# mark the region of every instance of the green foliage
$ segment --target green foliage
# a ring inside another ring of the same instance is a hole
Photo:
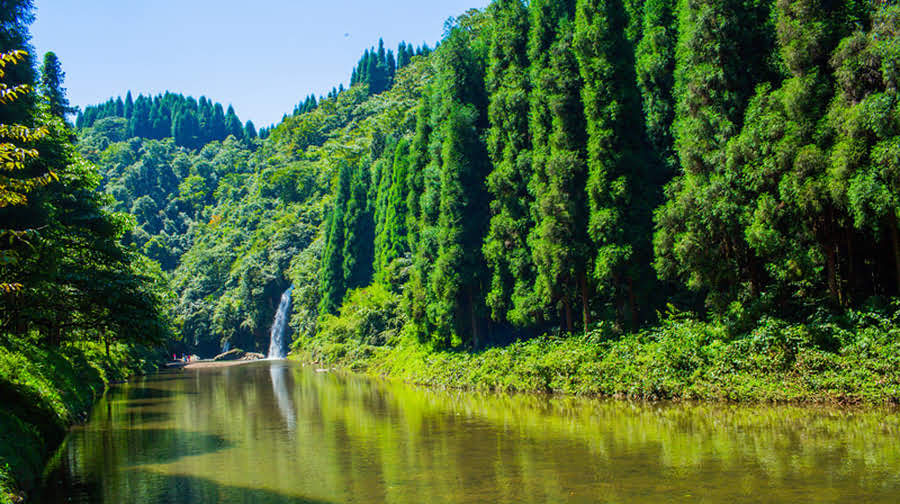
[[[490,125],[487,145],[493,169],[486,180],[491,197],[491,220],[482,250],[491,271],[491,288],[486,297],[486,303],[491,308],[493,320],[501,322],[508,320],[519,327],[534,323],[534,267],[527,241],[528,234],[533,224],[530,211],[534,199],[528,191],[528,183],[531,178],[530,140],[528,122],[530,84],[527,55],[528,11],[520,0],[497,1],[490,6],[495,25],[492,35],[486,84],[490,99],[488,114]]]
[[[51,52],[46,52],[40,72],[41,73],[40,86],[41,93],[48,101],[50,114],[61,118],[65,120],[67,115],[73,113],[76,109],[70,106],[69,102],[65,94],[66,90],[61,86],[66,75],[62,70],[61,65],[55,53]]]
[[[93,402],[102,394],[107,383],[124,379],[134,374],[154,371],[161,357],[144,347],[122,344],[112,345],[109,360],[102,345],[95,343],[67,343],[58,348],[48,348],[28,338],[13,337],[0,333],[0,396],[5,407],[0,414],[0,499],[8,499],[17,490],[31,490],[39,481],[46,459],[62,439],[69,424],[84,419]]]
[[[585,119],[580,94],[582,85],[578,63],[572,50],[574,5],[540,1],[531,3],[532,19],[529,47],[533,88],[531,110],[531,122],[533,175],[528,189],[536,196],[531,211],[535,224],[528,239],[536,269],[535,296],[544,305],[539,308],[548,319],[561,307],[565,327],[570,331],[574,330],[577,299],[581,298],[581,313],[585,331],[590,322],[587,277],[591,260],[591,249],[587,232],[588,207],[584,190],[587,185]]]

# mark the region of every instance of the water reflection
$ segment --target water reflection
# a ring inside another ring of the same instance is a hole
[[[287,363],[275,361],[270,366],[270,373],[273,391],[276,399],[278,407],[285,422],[288,431],[293,432],[296,427],[296,415],[288,386],[288,380],[291,380]]]
[[[73,430],[50,472],[44,493],[36,502],[428,502],[894,502],[900,493],[900,421],[896,412],[885,410],[856,411],[776,406],[743,407],[714,404],[638,404],[624,402],[438,391],[335,374],[323,374],[286,362],[260,362],[225,369],[185,372],[189,380],[152,380],[111,390],[84,427]]]

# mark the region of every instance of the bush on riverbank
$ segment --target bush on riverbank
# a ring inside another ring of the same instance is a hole
[[[0,416],[0,503],[15,502],[21,498],[22,489],[30,489],[37,483],[46,459],[62,439],[68,426],[76,421],[83,420],[94,401],[102,394],[109,382],[122,380],[130,376],[155,369],[162,359],[143,347],[121,344],[111,345],[109,361],[102,344],[90,342],[67,343],[58,348],[48,348],[30,340],[0,335],[0,403],[4,404]]]
[[[599,395],[645,399],[705,399],[741,401],[900,403],[900,309],[895,306],[839,314],[819,313],[799,323],[765,316],[750,328],[736,332],[734,320],[707,322],[682,314],[669,314],[656,326],[640,332],[617,337],[601,326],[585,335],[562,337],[548,335],[473,352],[439,350],[406,338],[379,346],[370,345],[364,338],[333,339],[334,331],[321,332],[315,337],[298,341],[296,357],[425,385],[494,390]],[[344,326],[340,334],[356,334],[359,328],[352,327],[357,315],[325,326]]]

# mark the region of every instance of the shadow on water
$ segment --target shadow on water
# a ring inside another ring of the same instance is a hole
[[[164,503],[207,503],[219,502],[233,504],[333,504],[328,501],[288,495],[269,490],[226,485],[203,478],[186,476],[174,476],[153,474],[142,471],[132,471],[131,476],[142,481],[141,486],[119,485],[109,488],[106,481],[84,481],[67,474],[58,475],[58,484],[45,487],[41,493],[35,496],[34,502],[46,504],[85,504],[103,501],[103,497],[111,497],[117,502]]]
[[[113,393],[110,398],[115,400],[132,401],[136,401],[152,399],[167,399],[172,397],[191,392],[183,391],[175,391],[164,389],[145,387],[129,387],[118,388]]]

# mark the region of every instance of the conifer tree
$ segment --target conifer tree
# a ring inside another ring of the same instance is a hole
[[[528,184],[531,178],[530,139],[528,128],[529,90],[527,45],[528,23],[528,11],[521,0],[497,0],[489,8],[494,20],[487,78],[487,88],[490,98],[488,113],[490,124],[487,146],[494,169],[487,178],[487,185],[492,197],[490,226],[483,248],[484,254],[491,271],[491,288],[486,300],[494,319],[502,322],[508,320],[517,325],[524,325],[534,322],[533,308],[534,267],[527,241],[528,234],[533,225],[530,213],[533,198],[528,191]]]
[[[347,289],[344,280],[344,262],[343,253],[345,249],[345,212],[350,197],[352,174],[352,169],[348,163],[342,162],[340,166],[336,190],[331,212],[326,223],[325,244],[320,285],[320,295],[319,314],[335,314],[340,306]]]
[[[393,152],[393,160],[390,175],[391,180],[385,204],[384,215],[384,224],[381,231],[381,243],[378,257],[376,258],[379,269],[383,271],[392,261],[405,255],[410,251],[407,240],[407,210],[406,197],[409,191],[407,182],[409,158],[409,142],[402,138]]]
[[[442,129],[441,138],[439,202],[437,221],[437,254],[428,279],[428,299],[427,314],[434,331],[433,339],[439,344],[448,345],[458,339],[478,348],[483,341],[482,326],[485,287],[482,283],[485,269],[481,246],[488,221],[484,205],[488,199],[483,184],[490,165],[481,137],[486,121],[483,115],[487,99],[484,87],[483,60],[467,29],[456,27],[445,40],[440,57],[442,72],[438,77],[441,101],[438,126]]]
[[[225,118],[225,125],[226,135],[233,135],[237,140],[243,139],[243,127],[232,106],[229,104]]]
[[[132,95],[130,89],[126,95],[124,103],[123,111],[125,119],[131,119],[133,112],[134,107],[134,103]]]
[[[44,57],[43,64],[41,68],[41,81],[40,86],[41,92],[47,100],[49,104],[51,114],[58,117],[65,119],[67,114],[71,114],[74,110],[70,105],[66,93],[66,89],[62,86],[65,76],[60,63],[54,52],[47,52]],[[122,103],[120,98],[118,104]]]
[[[680,279],[694,289],[711,288],[709,302],[723,309],[746,284],[752,297],[758,296],[766,275],[761,263],[750,248],[740,226],[742,210],[739,203],[745,196],[737,178],[726,167],[726,143],[739,131],[747,101],[757,82],[765,82],[775,77],[767,64],[772,43],[767,37],[765,18],[769,15],[766,7],[734,0],[715,0],[706,2],[681,1],[678,5],[678,41],[676,53],[675,93],[678,98],[673,130],[682,174],[674,179],[667,189],[667,202],[656,212],[655,263],[658,274],[665,279]]]
[[[674,149],[674,140],[671,129],[674,118],[675,100],[673,95],[675,62],[675,47],[677,36],[677,28],[674,18],[675,0],[647,0],[644,6],[643,35],[635,49],[635,69],[639,86],[641,90],[643,107],[648,139],[660,161],[668,172],[667,176],[674,175],[678,162]]]
[[[344,238],[343,242],[342,261],[343,285],[345,290],[353,289],[367,285],[371,280],[373,271],[374,253],[374,225],[371,205],[368,200],[367,189],[369,187],[370,175],[365,163],[357,163],[350,173],[351,178],[349,191],[349,196],[343,216]]]
[[[533,173],[529,188],[536,198],[532,210],[535,226],[528,237],[536,270],[535,299],[544,303],[543,312],[549,317],[553,310],[561,306],[565,328],[574,331],[576,311],[580,311],[584,325],[590,323],[589,296],[587,281],[591,260],[587,223],[588,212],[584,189],[587,183],[584,115],[580,97],[581,81],[577,63],[572,49],[574,2],[557,2],[550,0],[535,0],[530,4],[531,18],[529,53],[533,86],[531,101],[531,124]],[[576,306],[580,297],[581,307]]]
[[[652,228],[651,210],[657,188],[652,183],[655,178],[649,169],[651,163],[643,133],[641,107],[634,71],[633,50],[626,34],[629,23],[622,0],[579,0],[576,9],[575,49],[583,82],[582,92],[588,136],[587,144],[588,200],[590,210],[588,232],[595,246],[593,272],[597,287],[616,305],[617,320],[630,319],[633,328],[638,324],[635,287],[645,283],[644,279],[651,276],[645,267],[651,259],[649,236]]]

